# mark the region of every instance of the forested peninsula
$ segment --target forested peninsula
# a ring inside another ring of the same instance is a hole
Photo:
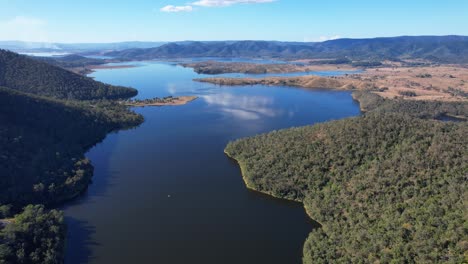
[[[304,127],[287,129],[234,141],[227,145],[224,153],[238,161],[246,184],[249,188],[278,197],[302,202],[309,216],[321,224],[320,228],[313,230],[305,243],[303,251],[303,263],[462,263],[467,262],[468,246],[468,230],[466,226],[467,213],[465,208],[468,168],[468,138],[468,122],[443,122],[432,119],[445,114],[467,116],[468,103],[433,102],[384,99],[377,95],[367,92],[355,92],[354,97],[361,102],[361,108],[366,111],[363,116]]]
[[[65,226],[62,213],[58,211],[45,209],[75,197],[85,190],[90,182],[94,168],[84,154],[90,147],[102,140],[109,132],[136,126],[143,122],[143,117],[131,111],[125,106],[119,103],[114,99],[126,99],[138,94],[135,89],[104,84],[44,62],[33,59],[0,49],[0,176],[0,219],[4,219],[0,225],[0,263],[63,263],[65,240]]]
[[[304,127],[287,129],[229,142],[224,152],[239,163],[244,181],[248,188],[280,198],[302,202],[309,216],[322,226],[312,231],[306,241],[303,250],[303,263],[463,263],[468,261],[468,230],[466,226],[467,213],[465,205],[468,174],[468,141],[465,136],[468,132],[468,105],[465,82],[467,75],[466,66],[383,66],[376,68],[366,68],[365,72],[337,77],[304,76],[296,77],[236,78],[202,78],[194,81],[233,86],[259,85],[288,86],[310,89],[326,89],[352,90],[354,99],[359,102],[363,116]],[[284,66],[237,63],[195,63],[183,65],[203,74],[215,74],[231,72],[256,73],[302,71],[306,66]],[[445,122],[451,119],[458,122]]]

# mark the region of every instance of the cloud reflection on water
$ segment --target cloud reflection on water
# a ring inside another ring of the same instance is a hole
[[[219,107],[222,112],[229,115],[239,119],[246,120],[255,120],[259,119],[263,117],[275,117],[282,114],[282,110],[277,110],[273,108],[274,103],[274,99],[270,97],[262,96],[255,96],[237,95],[227,93],[215,94],[200,96],[208,104],[212,106]]]
[[[177,85],[172,83],[168,83],[170,84],[167,84],[167,91],[172,95],[176,94],[177,92]]]

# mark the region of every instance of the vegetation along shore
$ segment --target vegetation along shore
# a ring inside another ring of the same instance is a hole
[[[309,217],[321,223],[321,227],[312,231],[304,245],[303,263],[328,263],[336,261],[352,263],[361,261],[387,263],[394,261],[412,263],[462,263],[466,258],[466,231],[463,227],[463,220],[466,213],[463,203],[466,189],[466,159],[468,155],[466,135],[468,131],[467,122],[454,123],[430,120],[424,111],[414,113],[414,108],[405,109],[390,99],[387,106],[371,109],[363,116],[306,127],[286,129],[230,142],[224,152],[239,162],[247,187],[277,197],[303,202]],[[445,107],[441,105],[432,108],[422,105],[421,109],[432,111]]]
[[[119,103],[137,95],[137,90],[132,88],[105,84],[64,69],[60,66],[0,49],[0,146],[0,215],[0,259],[0,263],[63,263],[65,240],[65,224],[62,212],[49,209],[72,199],[81,194],[90,184],[93,173],[93,166],[84,154],[93,146],[104,139],[108,133],[137,126],[144,121],[143,117],[130,110],[128,105]],[[195,99],[191,97],[164,99],[162,104],[179,105]]]
[[[359,262],[382,263],[398,262],[413,263],[461,263],[467,260],[467,231],[462,227],[465,218],[464,196],[467,186],[467,147],[468,122],[438,121],[445,116],[457,117],[460,121],[468,119],[468,105],[467,68],[462,65],[445,66],[389,67],[367,68],[364,73],[335,77],[302,76],[297,77],[239,78],[204,78],[197,81],[229,86],[258,85],[290,86],[311,89],[322,88],[352,90],[354,99],[359,101],[363,116],[304,127],[285,129],[230,142],[225,149],[226,155],[238,162],[246,187],[275,197],[302,202],[308,215],[322,226],[312,231],[304,244],[303,253],[303,263]]]
[[[178,97],[168,96],[166,97],[161,98],[155,97],[157,98],[138,100],[140,99],[130,99],[125,101],[121,101],[120,103],[127,106],[135,107],[156,106],[175,106],[184,105],[188,103],[197,99],[199,97],[195,96],[180,96]]]

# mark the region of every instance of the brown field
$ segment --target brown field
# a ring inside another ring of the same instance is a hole
[[[468,101],[468,66],[464,65],[450,65],[446,66],[403,67],[384,67],[367,69],[362,73],[336,77],[324,77],[312,76],[290,77],[248,78],[214,78],[196,79],[196,81],[208,82],[221,85],[252,85],[256,84],[288,86],[294,86],[308,88],[323,88],[353,90],[366,90],[371,91],[385,98],[392,98],[399,97],[412,100],[453,101]]]
[[[410,96],[409,99],[420,100],[457,101],[464,101],[468,100],[468,67],[465,65],[453,65],[451,66],[401,67],[390,67],[370,69],[359,75],[353,75],[342,78],[345,80],[360,81],[372,83],[382,91],[374,92],[386,98],[393,98],[396,96],[401,96],[406,93],[414,93],[414,96]]]
[[[284,64],[261,64],[230,62],[229,63],[223,62],[208,61],[206,62],[180,64],[184,67],[193,68],[195,72],[199,73],[210,74],[235,73],[260,74],[269,73],[283,73],[300,72],[323,71],[334,71],[339,70],[348,71],[359,70],[349,65],[332,65],[328,64],[318,65],[306,65]]]

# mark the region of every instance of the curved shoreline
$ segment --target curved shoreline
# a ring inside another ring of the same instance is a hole
[[[148,101],[144,101],[146,100],[133,102],[132,101],[126,102],[121,102],[123,105],[131,107],[135,107],[156,106],[178,106],[187,104],[199,98],[196,96],[181,96],[177,97],[172,97],[168,99],[167,98],[159,99],[161,98],[151,99]]]
[[[293,63],[263,64],[236,62],[229,62],[207,61],[202,62],[186,63],[179,63],[182,67],[193,69],[197,74],[208,74],[213,75],[231,73],[256,74],[271,74],[294,73],[304,73],[318,71],[343,71],[351,73],[360,69],[359,67],[355,67],[347,64],[317,64],[309,65]]]
[[[301,203],[308,218],[319,225],[320,226],[316,228],[323,228],[324,225],[318,221],[313,218],[311,214],[309,209],[302,200],[296,199],[291,199],[283,197],[281,197],[270,192],[258,190],[250,184],[246,176],[246,170],[244,164],[239,160],[235,158],[225,150],[224,151],[225,155],[229,158],[235,161],[238,165],[240,169],[242,178],[244,182],[247,189],[263,194],[268,195],[274,198],[279,199],[280,199],[292,202]],[[302,245],[303,249],[306,244],[309,234],[310,236],[310,231]],[[302,253],[302,257],[304,256]]]
[[[242,178],[247,188],[247,189],[264,194],[268,195],[274,198],[280,199],[292,202],[301,203],[306,211],[309,217],[314,221],[322,225],[322,224],[318,222],[314,219],[312,217],[307,211],[308,211],[304,204],[303,200],[297,199],[293,199],[282,197],[279,196],[267,191],[262,191],[257,189],[250,184],[246,176],[246,171],[245,167],[241,161],[235,158],[225,150],[224,151],[224,152],[228,158],[229,158],[237,162],[238,166],[240,167],[241,173]]]
[[[236,86],[258,85],[277,86],[286,86],[308,88],[312,89],[317,88],[322,88],[344,90],[348,90],[369,91],[387,99],[399,98],[411,101],[467,102],[468,100],[468,87],[464,84],[468,78],[468,69],[460,65],[453,65],[451,66],[423,67],[389,67],[367,68],[361,73],[329,77],[313,75],[291,76],[244,77],[213,77],[195,78],[194,81],[210,83],[215,85]]]
[[[235,161],[236,161],[239,166],[241,171],[241,175],[245,184],[247,188],[247,189],[264,194],[271,196],[275,198],[299,203],[303,203],[303,201],[298,199],[291,199],[278,196],[272,193],[266,191],[262,191],[258,190],[254,187],[252,185],[248,180],[246,176],[246,171],[245,167],[242,162],[232,156],[225,150],[224,149],[224,154],[225,152],[226,156]],[[316,221],[313,219],[312,219],[312,220]]]

